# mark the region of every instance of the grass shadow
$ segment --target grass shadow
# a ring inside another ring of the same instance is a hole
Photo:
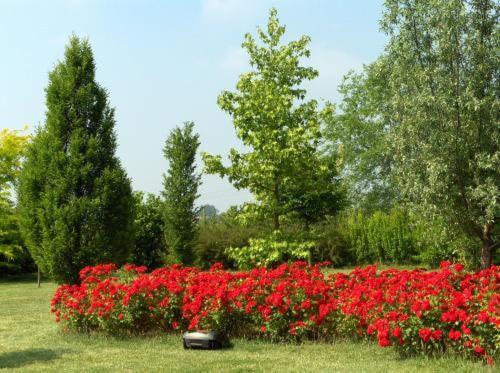
[[[16,282],[21,283],[33,283],[36,287],[37,281],[37,273],[22,273],[18,274],[11,274],[0,277],[0,284],[3,283],[12,283]],[[47,282],[53,282],[42,274],[41,279],[42,285]]]
[[[63,349],[59,349],[55,350],[40,348],[34,348],[18,351],[14,351],[0,354],[0,369],[7,368],[19,368],[23,366],[35,363],[46,362],[54,360],[60,358],[64,353],[68,353],[71,350]]]

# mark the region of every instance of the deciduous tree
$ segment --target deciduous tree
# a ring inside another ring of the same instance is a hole
[[[302,66],[302,60],[309,57],[309,37],[304,36],[288,43],[282,43],[285,27],[279,23],[276,10],[271,9],[266,31],[258,27],[258,42],[251,34],[246,34],[242,46],[247,51],[253,70],[241,75],[234,92],[225,91],[218,98],[218,103],[222,110],[230,114],[238,137],[248,151],[244,152],[231,149],[229,155],[230,165],[224,165],[220,155],[203,154],[207,172],[225,177],[238,189],[248,189],[255,197],[259,211],[273,218],[274,229],[280,229],[280,219],[286,215],[295,214],[307,224],[327,213],[334,213],[339,201],[336,165],[321,153],[322,143],[321,125],[325,117],[332,113],[330,104],[320,111],[316,100],[305,100],[306,90],[301,86],[303,82],[316,78],[319,74],[314,68]]]
[[[500,215],[500,154],[498,41],[500,36],[498,21],[500,7],[495,0],[434,0],[430,1],[410,0],[386,0],[382,26],[389,38],[384,54],[372,65],[365,70],[364,81],[354,86],[347,97],[347,110],[344,116],[353,114],[354,121],[344,123],[361,123],[360,128],[375,132],[375,141],[360,153],[371,157],[369,147],[383,145],[379,155],[388,155],[391,175],[405,198],[416,205],[425,208],[428,213],[441,215],[451,226],[458,225],[470,236],[482,240],[481,267],[490,267],[493,251],[499,244],[498,220]],[[348,105],[359,88],[368,101],[356,100],[360,104],[357,109]],[[383,160],[378,160],[375,169],[383,170]],[[369,134],[362,135],[360,140],[369,138]],[[361,141],[356,146],[365,147]]]
[[[25,134],[20,130],[14,130],[4,129],[0,131],[0,269],[10,270],[18,267],[15,259],[23,259],[27,256],[25,249],[22,245],[22,241],[19,230],[18,218],[13,199],[12,193],[18,179],[26,146],[29,140],[29,136]]]

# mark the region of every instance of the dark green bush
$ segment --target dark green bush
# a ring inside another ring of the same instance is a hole
[[[479,268],[479,251],[480,243],[462,232],[458,226],[452,226],[446,223],[442,218],[438,217],[431,219],[416,213],[412,215],[412,221],[413,235],[417,249],[415,260],[420,263],[425,264],[431,267],[437,267],[441,261],[446,260],[458,261],[465,264],[470,268]]]
[[[419,264],[436,268],[442,260],[453,260],[465,263],[473,269],[476,265],[478,255],[470,250],[478,246],[456,228],[448,226],[438,217],[426,217],[422,214],[397,206],[385,212],[379,211],[368,213],[357,210],[346,210],[324,221],[315,224],[306,229],[298,222],[285,220],[282,225],[283,240],[292,242],[313,241],[314,245],[311,250],[311,262],[330,261],[334,267],[348,266],[378,262],[388,264]],[[234,267],[235,263],[224,252],[229,247],[239,248],[248,246],[250,239],[261,239],[270,235],[272,224],[264,219],[242,225],[238,209],[234,209],[217,217],[201,219],[199,223],[200,235],[197,250],[198,264],[205,268],[215,262],[221,262],[227,267]]]
[[[316,244],[314,248],[311,251],[313,262],[318,262],[327,261],[331,262],[334,267],[339,267],[357,264],[350,246],[346,233],[346,220],[344,217],[345,214],[341,213],[341,214],[325,221],[314,225],[311,230],[310,239],[314,240]]]
[[[260,238],[271,232],[271,224],[267,225],[265,223],[247,222],[243,223],[239,218],[240,211],[236,207],[232,207],[226,212],[214,217],[200,219],[198,226],[198,243],[196,249],[196,264],[203,268],[207,268],[215,262],[222,262],[226,268],[234,268],[235,264],[226,254],[225,250],[230,247],[242,247],[247,246],[250,238]]]
[[[164,241],[163,229],[162,203],[160,198],[152,194],[145,194],[141,192],[134,192],[135,209],[134,228],[135,238],[133,247],[129,258],[129,262],[139,265],[144,265],[151,269],[159,267],[163,264],[162,258],[166,253],[166,249]]]
[[[22,240],[19,228],[17,212],[13,202],[8,198],[8,194],[0,190],[0,277],[9,274],[25,272],[31,272],[35,270],[34,263]]]
[[[386,263],[407,263],[412,261],[415,254],[416,250],[411,224],[411,220],[408,214],[403,209],[395,208],[386,213],[378,211],[370,215],[368,215],[360,211],[351,211],[342,215],[345,221],[341,223],[343,226],[344,241],[349,245],[349,251],[351,251],[357,263],[371,263],[375,262]]]

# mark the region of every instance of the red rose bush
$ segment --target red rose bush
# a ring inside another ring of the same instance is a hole
[[[462,265],[443,262],[439,271],[389,269],[378,272],[374,265],[356,269],[349,274],[338,273],[327,276],[322,273],[322,265],[307,265],[304,261],[281,265],[274,269],[258,268],[242,272],[229,272],[216,265],[208,271],[175,265],[148,272],[145,267],[126,265],[119,269],[110,264],[84,268],[80,273],[81,283],[77,285],[60,285],[50,303],[57,322],[63,323],[66,328],[81,331],[103,331],[109,333],[127,333],[205,329],[220,329],[231,335],[263,338],[272,340],[332,339],[339,336],[370,338],[376,339],[381,347],[394,346],[403,354],[452,352],[482,358],[491,363],[498,350],[500,335],[500,296],[499,289],[500,267],[494,266],[476,273],[465,273]]]

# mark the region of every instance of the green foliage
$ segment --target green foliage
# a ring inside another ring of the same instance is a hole
[[[0,274],[14,272],[24,269],[31,269],[32,262],[23,245],[19,230],[18,217],[12,198],[12,189],[17,183],[18,177],[29,136],[21,134],[23,131],[4,129],[0,131]]]
[[[439,213],[450,225],[459,224],[464,232],[483,241],[482,267],[491,265],[491,249],[494,244],[500,210],[500,149],[498,55],[499,26],[498,21],[500,6],[496,0],[469,1],[462,0],[448,1],[387,0],[381,27],[389,36],[385,54],[380,60],[388,70],[386,101],[392,124],[389,136],[390,150],[393,154],[395,176],[402,192],[420,205],[425,205],[431,214]]]
[[[416,261],[427,265],[433,268],[438,267],[441,261],[448,260],[452,260],[466,264],[468,268],[477,268],[479,264],[479,259],[478,250],[472,249],[478,247],[478,239],[467,235],[462,231],[458,225],[453,226],[447,223],[443,218],[437,215],[432,218],[427,214],[415,212],[411,214],[413,235],[417,249]]]
[[[326,156],[321,152],[322,145],[321,122],[333,112],[330,104],[320,111],[316,100],[305,100],[306,92],[300,85],[317,77],[318,73],[314,68],[301,66],[300,62],[311,55],[308,48],[310,39],[305,36],[285,44],[281,43],[286,28],[279,23],[276,10],[271,8],[267,29],[258,28],[260,43],[247,33],[242,46],[247,51],[253,70],[240,76],[235,92],[224,91],[218,98],[218,103],[222,110],[230,114],[238,137],[249,151],[245,153],[232,149],[229,154],[230,166],[224,166],[220,155],[203,154],[206,172],[226,177],[238,189],[247,188],[255,197],[257,203],[254,207],[261,209],[261,214],[272,217],[274,228],[279,230],[281,217],[294,213],[307,224],[322,219],[324,215],[335,213],[338,208],[340,197],[334,156]]]
[[[13,185],[17,183],[17,179],[22,165],[22,161],[26,146],[30,138],[28,135],[23,135],[21,130],[14,130],[4,129],[0,131],[0,190],[6,190]]]
[[[78,280],[78,272],[83,266],[104,262],[122,263],[128,256],[133,240],[133,200],[129,181],[115,154],[116,147],[114,110],[109,106],[107,93],[95,80],[95,65],[92,51],[88,41],[72,36],[66,48],[64,60],[58,63],[49,75],[49,84],[46,90],[46,102],[47,108],[45,125],[39,129],[27,150],[26,160],[20,176],[19,203],[22,230],[25,241],[34,259],[44,273],[59,282],[74,282]]]
[[[311,252],[312,262],[319,262],[330,261],[333,267],[340,267],[357,264],[355,254],[352,249],[351,244],[347,235],[347,218],[348,214],[344,211],[326,220],[313,225],[309,234],[309,239],[314,241],[315,245]]]
[[[142,192],[134,192],[135,209],[134,210],[134,228],[135,238],[133,247],[128,261],[137,265],[144,265],[151,269],[157,268],[162,265],[162,255],[166,252],[163,234],[163,204],[159,197],[149,193],[145,194]]]
[[[477,258],[470,254],[470,248],[477,244],[457,227],[450,226],[438,215],[431,217],[427,214],[399,206],[395,206],[388,211],[377,211],[370,213],[360,210],[347,210],[328,220],[313,226],[309,236],[316,243],[311,255],[314,261],[331,261],[334,266],[352,265],[379,262],[389,264],[403,264],[407,263],[422,264],[433,268],[438,267],[440,262],[444,260],[453,260],[464,263],[472,269],[477,263]]]
[[[19,240],[18,233],[17,221],[12,204],[5,195],[3,192],[0,196],[0,255],[7,259],[13,259],[15,251],[18,247]]]
[[[248,214],[242,214],[241,209],[233,206],[223,213],[215,217],[200,220],[198,226],[198,242],[196,248],[196,265],[201,267],[206,268],[217,262],[223,263],[226,268],[234,267],[234,261],[224,252],[228,247],[239,248],[248,245],[250,239],[264,236],[270,232],[271,234],[267,221],[248,220]]]
[[[197,265],[206,268],[216,262],[221,262],[229,269],[238,263],[240,251],[244,261],[254,252],[249,247],[252,239],[257,239],[258,247],[254,250],[268,258],[259,251],[274,246],[269,241],[277,241],[284,244],[291,242],[311,242],[310,253],[312,262],[330,261],[334,267],[339,267],[378,262],[389,264],[420,264],[433,268],[438,267],[442,260],[452,260],[466,264],[470,268],[474,268],[477,263],[477,257],[472,256],[470,248],[478,244],[456,227],[451,226],[438,216],[430,217],[426,214],[397,205],[388,211],[376,211],[371,213],[360,210],[347,210],[325,220],[311,225],[309,230],[305,230],[303,226],[294,220],[283,221],[279,240],[270,240],[272,222],[257,215],[253,216],[247,212],[251,205],[247,205],[238,209],[233,208],[215,218],[208,218],[200,221],[198,227],[200,232],[196,251]],[[280,256],[269,251],[269,255]],[[285,261],[284,255],[280,260]]]
[[[229,257],[236,262],[238,268],[243,269],[248,269],[261,266],[268,267],[285,261],[302,260],[310,259],[310,253],[315,244],[314,242],[310,241],[296,242],[284,240],[280,231],[274,231],[271,235],[265,238],[249,240],[249,245],[241,248],[234,247],[230,247],[225,251]]]
[[[34,269],[33,265],[33,261],[23,244],[19,228],[18,217],[17,213],[13,204],[5,193],[0,191],[0,277],[6,274],[24,271],[30,271]]]
[[[378,211],[371,215],[367,215],[360,211],[354,211],[346,215],[346,233],[347,239],[358,263],[371,263],[375,262],[386,263],[406,263],[411,261],[416,249],[414,243],[410,218],[406,212],[397,207],[386,213]]]
[[[194,248],[196,244],[197,232],[196,222],[197,218],[197,212],[195,208],[195,201],[198,197],[198,188],[200,184],[200,176],[196,171],[195,159],[199,143],[199,135],[193,132],[194,123],[186,122],[182,128],[177,127],[169,135],[164,148],[164,154],[169,163],[168,173],[164,177],[164,188],[163,195],[165,204],[163,213],[165,242],[168,250],[166,261],[172,263],[180,263],[188,265],[194,263]]]
[[[349,185],[354,206],[370,211],[386,210],[402,199],[424,209],[428,218],[440,215],[446,225],[454,230],[458,227],[469,236],[469,241],[483,241],[482,264],[484,268],[491,263],[491,251],[498,243],[500,207],[500,179],[498,74],[499,4],[492,0],[473,1],[457,0],[451,1],[387,0],[381,24],[389,39],[384,53],[360,74],[349,73],[339,89],[343,98],[339,113],[329,122],[327,134],[330,139],[337,142],[334,150],[342,153],[343,171]]]
[[[392,157],[388,142],[388,124],[391,120],[387,113],[386,90],[387,69],[383,63],[378,61],[365,67],[365,71],[359,75],[353,72],[348,73],[339,87],[339,92],[343,98],[338,107],[339,112],[332,116],[326,125],[325,136],[336,145],[329,149],[335,154],[339,152],[341,161],[343,179],[348,188],[348,195],[350,203],[355,208],[370,212],[374,212],[378,210],[387,211],[399,200],[399,194],[391,173]]]

